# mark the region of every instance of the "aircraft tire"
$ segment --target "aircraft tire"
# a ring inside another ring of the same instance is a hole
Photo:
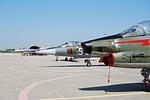
[[[87,62],[87,67],[91,67],[91,62]]]
[[[68,61],[68,58],[66,56],[65,61]]]

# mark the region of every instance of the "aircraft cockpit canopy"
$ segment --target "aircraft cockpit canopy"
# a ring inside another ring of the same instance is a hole
[[[59,46],[59,47],[63,47],[74,46],[80,46],[81,44],[81,42],[77,41],[72,41],[65,43]]]
[[[145,21],[143,22],[142,22],[129,28],[121,33],[120,34],[124,37],[130,37],[143,36],[149,34],[150,34],[150,21]]]
[[[141,25],[141,28],[142,26],[146,34],[150,34],[150,19],[149,21],[145,21],[138,24]]]

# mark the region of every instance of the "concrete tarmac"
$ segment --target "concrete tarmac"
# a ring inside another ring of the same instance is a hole
[[[108,78],[108,71],[109,73],[108,67],[104,66],[96,61],[92,61],[92,67],[86,67],[84,61],[75,62],[55,61],[55,56],[22,56],[18,54],[0,54],[0,100],[105,100],[143,100],[150,100],[150,92],[145,92],[144,87],[142,83],[143,78],[140,74],[140,69],[134,69],[118,68],[112,67],[110,71],[110,83],[107,82]]]

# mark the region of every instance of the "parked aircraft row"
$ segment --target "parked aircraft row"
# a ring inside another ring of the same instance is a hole
[[[83,52],[83,48],[81,46],[81,42],[77,41],[69,41],[71,42],[67,42],[63,44],[56,47],[46,48],[48,49],[36,51],[37,54],[44,54],[55,55],[56,57],[56,61],[58,61],[58,57],[60,56],[64,56],[66,58],[63,60],[68,61],[74,61],[79,58],[84,58],[86,63],[87,63],[87,66],[91,66],[90,57],[92,56]]]
[[[82,42],[81,43],[76,41],[66,43],[57,47],[52,48],[48,48],[44,50],[40,50],[36,52],[42,54],[47,54],[54,55],[56,56],[56,60],[58,60],[58,56],[64,56],[74,58],[85,57],[98,57],[100,58],[99,62],[103,62],[106,66],[120,67],[125,68],[140,68],[141,70],[141,75],[144,77],[143,81],[145,84],[146,89],[150,89],[150,81],[149,77],[150,73],[150,29],[150,21],[144,21],[142,22],[137,24],[120,33],[118,33],[114,35],[109,36],[95,39]],[[89,64],[91,63],[87,63],[87,65]],[[68,60],[67,57],[66,60]]]
[[[32,46],[28,49],[24,48],[15,49],[14,53],[15,52],[16,53],[20,53],[24,56],[28,56],[37,55],[47,55],[45,54],[40,54],[35,52],[37,51],[47,49],[49,47],[45,46],[40,47],[38,46]]]

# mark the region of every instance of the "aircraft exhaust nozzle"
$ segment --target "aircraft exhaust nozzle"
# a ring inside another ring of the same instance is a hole
[[[42,50],[35,52],[39,54],[44,54],[55,55],[56,53],[56,49],[45,49],[47,50]]]

